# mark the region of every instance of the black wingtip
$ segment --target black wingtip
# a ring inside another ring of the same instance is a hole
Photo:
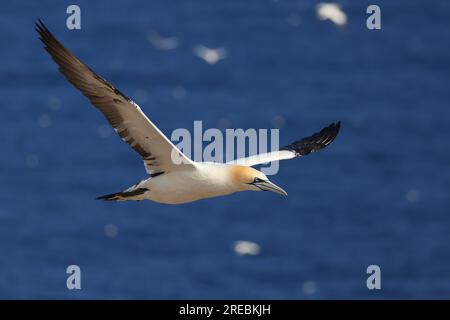
[[[328,126],[323,128],[321,131],[310,136],[302,139],[280,149],[281,150],[286,150],[294,152],[296,156],[304,156],[310,153],[318,151],[324,148],[333,142],[338,134],[340,130],[341,124],[341,120],[336,122],[332,123]]]
[[[49,32],[44,23],[39,19],[35,22],[35,30],[39,35],[40,40],[42,40],[42,42],[44,38]]]
[[[47,28],[46,29],[45,24],[40,20],[42,19],[37,19],[39,20],[35,21],[35,28],[38,32],[45,31]]]
[[[330,133],[332,133],[334,135],[333,140],[336,137],[340,130],[341,125],[341,121],[338,121],[331,124],[326,128],[323,129],[329,129]]]
[[[38,19],[35,23],[35,29],[38,33],[40,37],[41,40],[43,40],[43,38],[47,37],[52,34],[46,26],[41,19]]]
[[[339,129],[341,125],[341,121],[339,121],[331,123],[328,127],[325,128],[334,128],[338,130],[339,130]]]
[[[341,121],[337,121],[322,129],[319,134],[312,135],[314,136],[312,137],[317,136],[322,137],[318,140],[325,146],[328,145],[334,141],[334,140],[337,136],[340,130],[341,125]]]

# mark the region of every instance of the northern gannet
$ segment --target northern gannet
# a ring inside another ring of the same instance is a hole
[[[221,48],[213,49],[206,47],[202,45],[196,45],[193,50],[194,54],[205,61],[207,63],[212,65],[217,63],[221,60],[225,59],[227,55],[227,52],[225,48]]]
[[[231,194],[240,191],[270,191],[284,195],[288,195],[284,190],[271,182],[264,173],[253,168],[254,165],[302,156],[319,150],[330,144],[338,134],[340,127],[340,122],[334,123],[313,135],[295,142],[277,151],[235,160],[231,163],[216,163],[196,162],[189,159],[147,118],[138,105],[80,61],[59,42],[50,32],[40,20],[36,25],[36,29],[45,48],[59,67],[59,69],[69,82],[82,92],[96,108],[100,110],[121,138],[133,148],[142,158],[149,177],[123,191],[98,197],[97,199],[112,201],[139,200],[147,199],[166,204],[181,204],[207,198]]]
[[[153,45],[153,47],[159,50],[171,50],[175,49],[179,46],[179,42],[178,38],[174,37],[169,37],[165,38],[160,35],[160,34],[153,30],[149,33],[148,38],[149,42]]]
[[[342,27],[346,25],[347,23],[347,16],[345,12],[344,12],[339,4],[333,3],[319,3],[316,7],[317,13],[317,17],[321,20],[326,20],[328,19],[337,25],[337,26]]]

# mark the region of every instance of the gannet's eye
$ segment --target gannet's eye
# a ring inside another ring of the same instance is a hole
[[[257,177],[255,177],[253,183],[260,183],[265,181]]]

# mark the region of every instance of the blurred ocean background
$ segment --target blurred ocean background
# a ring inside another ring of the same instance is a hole
[[[95,1],[44,1],[3,1],[0,13],[0,105],[0,134],[2,143],[0,165],[0,298],[25,299],[135,298],[140,299],[339,299],[450,298],[450,89],[450,1],[338,1],[348,16],[348,26],[340,28],[329,21],[319,21],[316,16],[316,1],[278,0],[213,1],[209,0]],[[289,192],[289,198],[269,193],[248,192],[176,206],[145,202],[107,203],[94,200],[96,196],[121,190],[146,177],[140,157],[116,136],[100,113],[63,78],[37,38],[33,24],[39,17],[71,52],[137,102],[152,120],[169,136],[176,127],[192,130],[194,120],[203,120],[203,128],[279,128],[281,146],[314,132],[333,121],[342,120],[341,133],[332,145],[319,154],[280,163],[280,173],[270,179]],[[212,66],[193,54],[195,45],[226,48],[227,57]],[[367,5],[378,4],[382,12],[382,30],[373,31],[366,29]],[[73,263],[82,267],[81,291],[66,289],[66,268]],[[382,289],[369,291],[366,286],[366,268],[373,263],[381,267]],[[73,3],[81,6],[81,30],[66,29],[66,8]],[[261,247],[258,255],[239,256],[232,246],[238,240],[253,241]],[[163,37],[177,37],[172,50],[161,50],[151,45],[157,31]]]

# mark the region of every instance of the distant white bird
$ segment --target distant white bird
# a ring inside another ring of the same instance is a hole
[[[215,64],[221,60],[226,58],[227,54],[227,52],[225,48],[215,48],[217,49],[208,48],[204,46],[200,45],[196,45],[193,50],[195,55],[199,57],[209,64]]]
[[[250,241],[239,240],[234,242],[234,250],[236,254],[241,256],[246,255],[259,255],[261,250],[260,246],[257,243]]]
[[[342,10],[340,5],[335,3],[321,3],[316,6],[317,14],[318,18],[321,20],[326,20],[328,19],[337,25],[341,27],[346,25],[347,21],[347,17],[346,13]]]
[[[148,40],[153,46],[154,47],[159,50],[169,50],[176,49],[179,45],[179,41],[177,37],[163,37],[155,31],[154,30],[149,33],[147,38]]]
[[[287,196],[285,191],[271,182],[266,175],[250,166],[266,162],[292,158],[305,155],[319,150],[330,144],[338,134],[340,123],[334,123],[311,136],[298,141],[283,148],[279,151],[237,160],[235,164],[223,164],[195,162],[186,157],[145,115],[137,104],[127,97],[116,88],[85,65],[70,52],[52,35],[41,21],[35,26],[45,47],[67,80],[84,94],[95,107],[99,109],[122,139],[132,147],[142,158],[149,177],[123,191],[99,197],[104,200],[140,200],[149,199],[157,202],[169,204],[179,204],[217,196],[227,195],[235,192],[248,190],[255,191],[270,191]]]

